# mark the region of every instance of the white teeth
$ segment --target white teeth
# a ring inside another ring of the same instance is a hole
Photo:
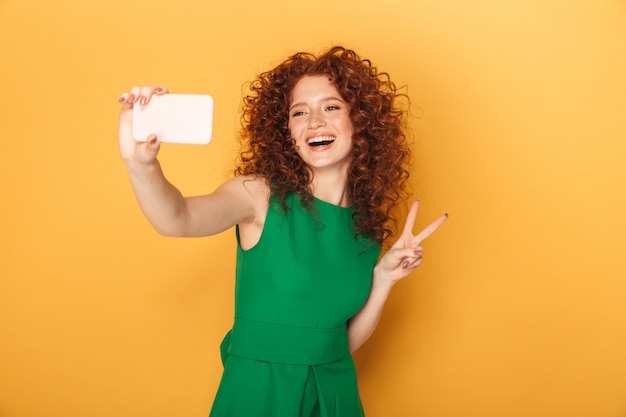
[[[334,136],[318,136],[320,137],[316,137],[308,139],[307,143],[309,144],[323,142],[332,142],[336,139],[335,138]]]

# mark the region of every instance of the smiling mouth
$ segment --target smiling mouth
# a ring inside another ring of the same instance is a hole
[[[327,146],[331,144],[337,139],[333,136],[320,136],[318,137],[314,137],[307,140],[307,144],[312,147],[322,147]]]

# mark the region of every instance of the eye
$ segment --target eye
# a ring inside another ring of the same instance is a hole
[[[326,106],[325,110],[328,111],[339,110],[340,108],[340,106],[336,105],[332,104],[334,105],[330,105]]]
[[[305,112],[301,110],[297,111],[296,111],[292,113],[291,117],[296,117],[301,116],[305,114]]]

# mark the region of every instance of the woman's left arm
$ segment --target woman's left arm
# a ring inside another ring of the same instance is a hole
[[[385,303],[393,286],[401,279],[407,276],[417,268],[422,262],[423,249],[420,245],[422,241],[432,234],[448,218],[447,214],[442,215],[417,235],[413,235],[412,231],[419,206],[419,201],[415,201],[410,210],[402,233],[400,237],[380,260],[373,269],[372,286],[368,299],[363,307],[350,321],[348,325],[348,334],[350,351],[354,352],[371,336],[379,321]]]

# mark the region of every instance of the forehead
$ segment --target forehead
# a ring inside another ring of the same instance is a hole
[[[336,98],[341,99],[341,96],[333,82],[331,81],[329,76],[323,75],[315,75],[311,76],[304,76],[294,85],[291,96],[293,102],[307,96],[313,96],[322,95],[326,97],[331,97],[336,96]]]

